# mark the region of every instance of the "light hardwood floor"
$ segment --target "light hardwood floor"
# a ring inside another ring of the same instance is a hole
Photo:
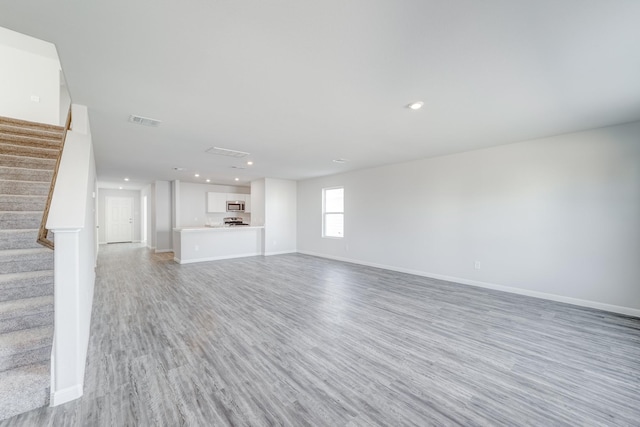
[[[66,405],[34,411],[5,421],[0,426],[269,426],[396,426],[413,425],[556,426],[640,425],[640,319],[541,300],[296,254],[181,265],[172,262],[170,253],[155,255],[137,245],[108,245],[100,248],[84,397]]]

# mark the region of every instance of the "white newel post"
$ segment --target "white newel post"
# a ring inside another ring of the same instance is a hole
[[[54,317],[55,327],[53,350],[55,356],[52,360],[52,383],[51,406],[56,406],[81,397],[83,393],[82,387],[85,361],[82,357],[78,344],[81,340],[80,335],[80,285],[80,274],[78,261],[80,246],[80,229],[53,229],[55,246],[54,256],[55,274],[55,288],[54,299],[56,308]]]

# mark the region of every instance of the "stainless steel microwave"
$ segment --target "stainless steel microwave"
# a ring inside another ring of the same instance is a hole
[[[244,212],[245,208],[245,202],[243,201],[227,201],[227,212]]]

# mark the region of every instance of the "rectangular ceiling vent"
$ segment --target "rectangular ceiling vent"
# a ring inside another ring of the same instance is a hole
[[[245,157],[249,155],[250,153],[234,150],[217,147],[212,147],[206,150],[207,153],[212,154],[230,157],[239,158]]]
[[[129,120],[130,122],[146,126],[154,127],[158,127],[161,122],[160,120],[139,116],[134,115],[130,115]]]

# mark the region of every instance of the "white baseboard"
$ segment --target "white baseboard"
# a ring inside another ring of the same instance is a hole
[[[542,299],[596,309],[640,318],[640,309],[614,305],[594,301],[535,291],[468,279],[431,273],[417,270],[396,267],[388,265],[374,263],[353,259],[306,251],[298,251],[298,253],[345,262],[368,266],[393,271],[442,280],[467,285],[490,289]]]
[[[57,391],[50,393],[50,406],[52,407],[60,405],[71,401],[80,398],[83,394],[83,384],[76,384],[76,385]]]
[[[250,253],[234,255],[214,257],[210,257],[200,258],[196,259],[182,260],[174,256],[174,261],[180,264],[187,264],[201,262],[221,260],[239,258],[257,256],[262,255],[257,252],[255,253]]]
[[[174,252],[173,249],[154,249],[155,251],[155,253],[163,253]]]
[[[264,256],[280,255],[285,254],[297,253],[299,251],[293,250],[289,250],[287,251],[268,252],[264,252]]]

